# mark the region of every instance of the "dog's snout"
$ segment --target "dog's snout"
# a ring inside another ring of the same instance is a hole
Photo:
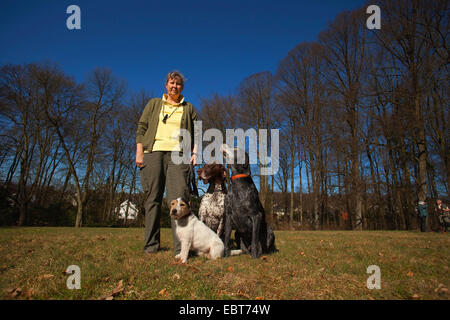
[[[171,213],[172,215],[176,215],[177,211],[175,208],[171,210]]]

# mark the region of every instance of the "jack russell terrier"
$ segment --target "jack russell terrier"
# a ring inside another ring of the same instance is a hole
[[[179,197],[178,199],[171,201],[170,210],[170,217],[175,220],[176,228],[176,233],[181,243],[181,252],[174,257],[181,260],[182,263],[186,263],[189,255],[189,251],[193,251],[200,256],[204,256],[213,260],[224,256],[224,244],[217,234],[202,222],[192,213],[189,202]],[[231,250],[230,255],[237,255],[243,252],[241,250]]]

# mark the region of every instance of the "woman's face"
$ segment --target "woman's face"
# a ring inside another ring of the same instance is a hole
[[[175,77],[169,79],[166,84],[166,89],[169,96],[173,99],[177,99],[181,93],[182,89],[183,91],[183,86],[180,78],[179,77]]]

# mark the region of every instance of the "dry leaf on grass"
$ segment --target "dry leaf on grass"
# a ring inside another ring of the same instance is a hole
[[[172,277],[173,280],[178,280],[182,277],[177,273],[175,273]]]
[[[120,280],[117,285],[115,289],[113,289],[112,294],[114,296],[115,296],[121,293],[122,291],[123,293],[124,288],[123,284],[123,280]]]
[[[411,271],[410,270],[407,274],[408,277],[413,277],[414,275],[415,274]]]
[[[200,269],[192,265],[186,264],[187,263],[183,264],[182,265],[188,268],[194,270],[192,271],[200,272]]]
[[[411,297],[414,299],[419,299],[420,298],[419,295],[415,294]]]
[[[24,296],[27,300],[31,300],[31,297],[33,293],[33,289],[31,288],[24,291]]]
[[[230,266],[228,267],[227,268],[228,273],[229,272],[233,272],[233,268]]]
[[[22,289],[19,287],[17,288],[9,289],[8,292],[12,298],[14,298],[18,296],[22,293]]]
[[[261,259],[263,261],[267,261],[268,257],[266,256],[262,256]]]
[[[45,274],[41,277],[44,279],[49,279],[55,276],[52,274]]]
[[[304,251],[300,251],[300,255],[304,256],[305,254],[305,252]]]
[[[168,294],[168,290],[165,288],[161,290],[157,293],[159,294],[157,295],[164,296]]]
[[[238,296],[244,297],[248,299],[250,299],[250,297],[246,294],[240,290],[238,290],[237,293]]]
[[[123,280],[120,280],[117,285],[115,289],[114,289],[109,293],[100,297],[99,300],[113,300],[114,297],[119,295],[120,293],[124,291]]]
[[[441,283],[440,283],[437,288],[434,289],[434,292],[439,293],[447,293],[448,291],[448,289]]]
[[[262,297],[256,297],[255,300],[264,300],[264,298]]]

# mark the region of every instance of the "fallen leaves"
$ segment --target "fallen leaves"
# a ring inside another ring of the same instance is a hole
[[[25,290],[23,295],[25,299],[30,300],[31,300],[31,297],[33,293],[33,289],[29,288],[30,289]]]
[[[168,294],[168,290],[165,288],[164,288],[158,292],[158,295],[162,297],[167,296]]]
[[[408,277],[413,277],[414,275],[415,274],[411,271],[410,270],[407,274]]]
[[[17,288],[13,288],[7,289],[7,292],[11,298],[15,298],[21,296],[28,300],[31,300],[31,297],[33,293],[33,289],[30,288],[23,291],[20,287],[15,287]]]
[[[448,293],[448,289],[441,283],[440,283],[437,288],[434,289],[434,292],[437,293],[441,294],[442,293]]]
[[[172,280],[180,280],[181,276],[177,273],[176,273],[172,276]]]
[[[9,297],[15,298],[21,295],[22,291],[23,290],[19,287],[15,288],[12,288],[7,290],[7,293],[11,296]]]
[[[238,296],[243,297],[249,299],[250,299],[249,295],[246,294],[240,290],[238,290],[237,293]]]
[[[115,296],[119,294],[124,290],[123,281],[124,280],[120,280],[119,283],[118,283],[116,288],[112,291],[112,295]]]
[[[99,300],[112,300],[117,296],[124,291],[124,289],[123,280],[120,280],[115,288],[109,293],[100,297]]]

